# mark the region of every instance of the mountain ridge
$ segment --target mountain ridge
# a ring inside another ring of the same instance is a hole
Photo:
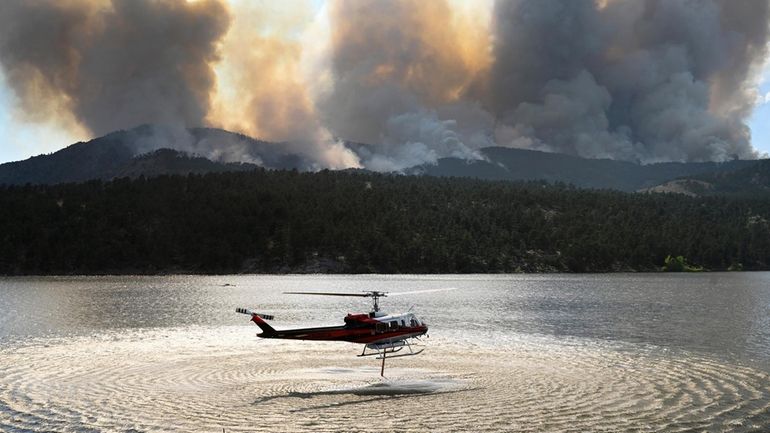
[[[540,180],[568,183],[582,188],[603,189],[614,189],[630,192],[655,186],[669,180],[692,175],[714,172],[728,172],[754,165],[758,160],[736,160],[724,162],[694,162],[690,163],[670,162],[644,164],[606,159],[588,159],[570,155],[500,147],[488,147],[479,150],[486,159],[466,161],[455,158],[441,158],[436,165],[424,165],[412,168],[408,173],[444,177],[468,177],[489,180],[502,180],[517,181]]]
[[[176,174],[231,171],[239,171],[260,166],[278,169],[303,169],[311,164],[303,158],[287,152],[282,148],[285,143],[275,143],[254,139],[241,134],[214,128],[193,128],[187,129],[171,128],[153,125],[142,125],[133,129],[116,131],[88,141],[76,143],[50,154],[34,156],[25,160],[0,164],[0,185],[76,183],[97,179],[108,180],[116,177],[155,176],[162,174]],[[168,171],[159,170],[164,166],[168,167]],[[165,149],[170,152],[153,153]],[[172,151],[176,159],[170,159]],[[211,163],[205,163],[200,159],[205,159]],[[143,165],[147,170],[141,171]]]
[[[51,154],[35,156],[26,160],[0,164],[0,185],[73,183],[97,179],[108,180],[113,178],[247,170],[259,167],[270,169],[293,169],[304,171],[317,169],[312,162],[301,156],[288,151],[288,143],[270,142],[215,128],[173,128],[160,125],[142,125],[133,129],[117,131],[85,142],[79,142]],[[455,158],[441,158],[434,164],[423,164],[406,169],[400,174],[442,177],[465,177],[486,180],[522,181],[541,180],[553,183],[566,183],[582,188],[629,191],[654,191],[655,187],[677,179],[738,171],[755,165],[760,160],[736,160],[724,162],[672,162],[644,164],[606,159],[588,159],[570,155],[501,147],[489,147],[478,150],[484,159],[470,160]],[[363,152],[367,145],[351,142],[349,147],[355,152]]]

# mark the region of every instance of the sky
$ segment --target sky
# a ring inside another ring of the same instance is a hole
[[[769,7],[766,2],[711,0],[680,1],[632,0],[431,0],[293,0],[285,2],[226,0],[74,0],[70,2],[9,0],[0,4],[0,163],[52,152],[78,141],[149,122],[184,127],[215,126],[279,143],[323,168],[363,167],[383,171],[397,170],[449,156],[478,160],[480,148],[495,145],[641,162],[722,160],[770,154],[770,68],[767,63]],[[342,139],[369,144],[367,152],[352,152]]]
[[[762,75],[762,78],[759,84],[757,93],[762,96],[753,111],[748,123],[752,133],[752,138],[751,140],[752,146],[766,157],[770,157],[770,68],[766,68]]]
[[[6,84],[4,78],[0,74],[0,163],[22,160],[34,156],[53,152],[81,140],[89,139],[88,135],[77,136],[66,129],[45,123],[25,121],[18,112],[13,91]]]

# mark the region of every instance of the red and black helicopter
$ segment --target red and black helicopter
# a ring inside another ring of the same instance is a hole
[[[383,375],[386,356],[392,358],[419,355],[424,349],[415,350],[409,340],[417,340],[428,332],[428,325],[410,312],[395,314],[388,314],[380,311],[378,299],[391,296],[452,290],[451,288],[392,293],[376,291],[368,291],[360,293],[314,292],[283,292],[287,294],[358,297],[368,297],[373,299],[373,308],[370,313],[348,314],[344,319],[345,324],[338,326],[277,330],[270,326],[265,320],[273,320],[275,316],[258,313],[246,308],[237,308],[236,312],[250,315],[252,321],[264,331],[256,335],[263,338],[334,341],[343,341],[364,344],[363,352],[359,356],[374,356],[382,360],[381,375]],[[405,347],[409,352],[400,353]]]

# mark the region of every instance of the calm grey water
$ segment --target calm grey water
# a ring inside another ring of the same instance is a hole
[[[209,276],[20,278],[0,279],[0,431],[396,431],[770,431],[770,273],[679,274],[404,276]],[[361,347],[348,343],[291,342],[255,339],[258,329],[232,310],[243,305],[276,316],[275,328],[339,324],[345,313],[367,311],[369,300],[283,295],[292,290],[344,291],[379,290],[392,292],[453,287],[452,291],[386,298],[382,307],[391,313],[412,309],[431,326],[424,355],[388,361],[387,379],[378,378],[378,361],[355,356]]]

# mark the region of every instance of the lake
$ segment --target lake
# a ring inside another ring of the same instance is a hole
[[[567,432],[600,431],[770,431],[770,273],[702,273],[698,274],[509,275],[215,276],[27,277],[0,279],[0,432],[313,431],[540,431]],[[271,323],[275,328],[341,324],[346,313],[369,310],[369,299],[286,295],[283,291],[404,291],[441,288],[456,290],[384,298],[380,301],[385,312],[413,311],[431,327],[420,356],[387,360],[385,380],[379,377],[379,360],[356,357],[362,346],[350,343],[265,340],[254,337],[259,329],[234,308],[247,307],[276,317]]]

